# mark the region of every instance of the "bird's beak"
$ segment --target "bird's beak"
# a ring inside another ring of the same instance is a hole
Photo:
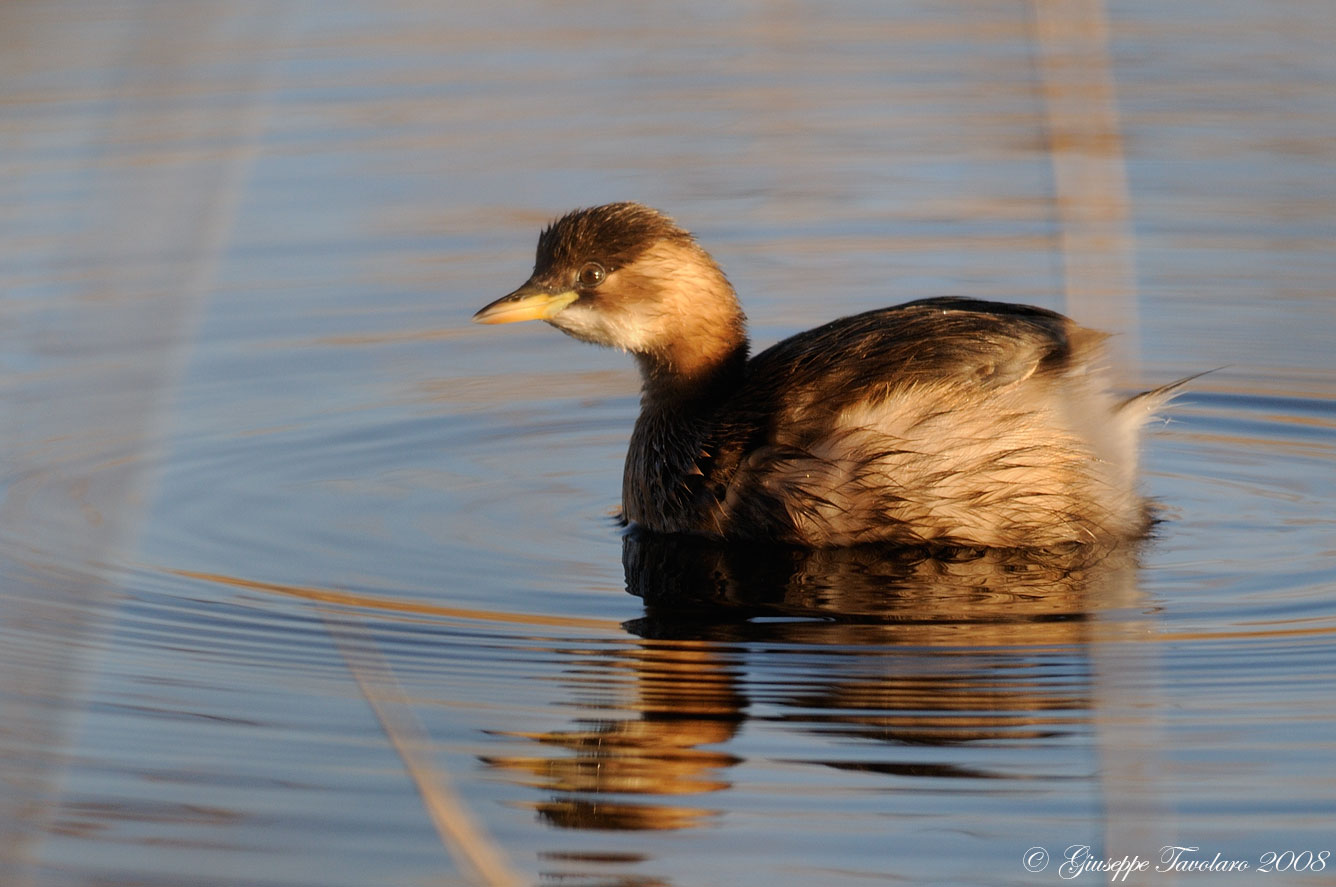
[[[579,294],[574,291],[552,292],[530,280],[513,292],[485,306],[473,316],[474,322],[486,324],[499,324],[533,320],[548,320],[576,300]]]

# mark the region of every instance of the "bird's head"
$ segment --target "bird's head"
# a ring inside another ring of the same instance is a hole
[[[476,322],[494,324],[541,319],[578,339],[631,352],[638,357],[648,380],[657,375],[692,377],[718,363],[745,343],[745,320],[730,284],[708,253],[668,216],[642,205],[628,202],[576,210],[551,223],[540,235],[533,274],[521,287],[484,307],[473,317]]]

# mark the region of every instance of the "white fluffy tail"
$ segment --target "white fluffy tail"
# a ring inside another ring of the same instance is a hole
[[[1185,377],[1167,384],[1135,395],[1121,402],[1116,408],[1115,412],[1119,417],[1131,422],[1138,427],[1147,421],[1176,396],[1180,389],[1188,383],[1224,367],[1218,367]]]

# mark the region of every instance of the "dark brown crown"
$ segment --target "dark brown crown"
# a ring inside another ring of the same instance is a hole
[[[624,267],[632,262],[655,243],[664,240],[691,240],[690,235],[675,224],[671,218],[653,209],[634,202],[621,202],[572,211],[553,222],[539,236],[534,273],[573,268],[586,261],[597,261],[609,271]]]

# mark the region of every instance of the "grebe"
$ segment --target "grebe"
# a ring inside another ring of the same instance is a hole
[[[743,311],[728,280],[709,254],[668,216],[637,203],[616,203],[568,213],[539,234],[534,273],[520,288],[477,311],[474,321],[491,324],[540,319],[578,339],[631,352],[643,377],[641,412],[632,434],[623,474],[622,517],[648,531],[818,547],[840,547],[868,543],[1026,548],[1135,539],[1149,532],[1149,509],[1135,487],[1139,428],[1183,380],[1127,399],[1113,395],[1101,365],[1103,335],[1048,309],[963,298],[932,298],[849,316],[793,336],[750,358]]]

